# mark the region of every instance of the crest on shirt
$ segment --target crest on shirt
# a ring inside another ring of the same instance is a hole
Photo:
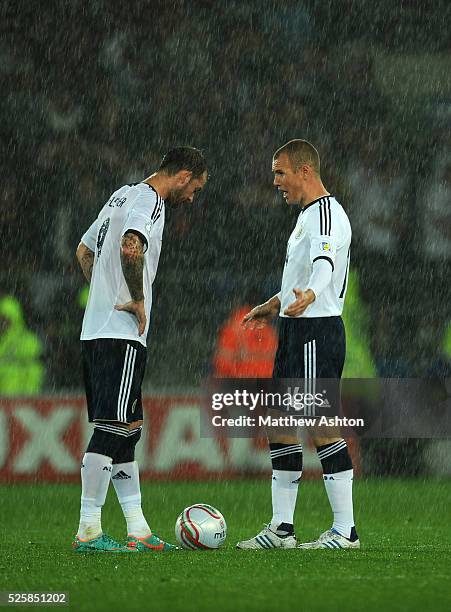
[[[304,229],[302,225],[300,225],[297,230],[295,234],[295,239],[299,239],[303,233]]]
[[[330,243],[326,242],[322,242],[320,246],[320,249],[323,251],[329,252],[331,250],[331,246]]]

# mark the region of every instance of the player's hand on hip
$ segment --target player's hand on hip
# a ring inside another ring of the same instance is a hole
[[[121,305],[117,304],[114,307],[116,310],[129,312],[135,315],[138,321],[138,332],[140,337],[144,333],[146,326],[146,322],[147,322],[144,305],[144,300],[142,300],[137,302],[133,301]]]
[[[293,292],[295,296],[296,300],[285,309],[284,313],[286,316],[293,317],[299,316],[303,314],[308,306],[315,300],[315,295],[311,289],[307,289],[305,292],[298,288],[294,288]]]

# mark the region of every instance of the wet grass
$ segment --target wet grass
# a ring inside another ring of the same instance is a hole
[[[79,489],[77,485],[20,485],[0,487],[0,504],[4,526],[0,549],[0,591],[69,591],[70,608],[78,610],[178,610],[182,611],[301,610],[366,610],[451,610],[451,557],[450,518],[451,482],[445,481],[360,480],[355,483],[356,522],[362,543],[361,551],[239,551],[234,548],[236,541],[256,534],[270,515],[269,484],[264,481],[248,481],[193,483],[144,483],[143,488],[143,506],[153,528],[164,538],[174,542],[173,530],[176,517],[186,505],[201,501],[217,506],[225,515],[228,525],[228,537],[223,550],[203,553],[183,551],[169,554],[121,555],[75,555],[70,544],[78,523]],[[298,540],[311,540],[330,526],[330,512],[322,481],[302,482],[299,494],[296,521]],[[103,526],[106,532],[119,539],[125,537],[125,524],[111,487],[103,515]]]

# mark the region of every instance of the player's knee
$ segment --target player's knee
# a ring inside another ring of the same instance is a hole
[[[104,455],[111,458],[114,464],[121,463],[126,463],[134,461],[135,453],[135,447],[141,436],[141,428],[139,427],[129,431],[128,426],[116,426],[119,430],[122,429],[124,433],[101,430],[95,427],[93,434],[87,448],[86,452]]]
[[[99,429],[95,427],[86,451],[88,453],[95,453],[107,456],[114,460],[117,453],[122,443],[122,436],[117,434]]]
[[[318,435],[315,433],[311,433],[311,438],[313,443],[316,448],[327,445],[334,444],[341,439],[340,435],[330,435],[326,436],[322,435]]]
[[[287,426],[274,426],[268,425],[266,428],[266,433],[269,444],[275,443],[278,444],[291,444],[289,445],[299,444],[300,439],[297,433],[296,428]],[[267,412],[267,416],[277,420],[284,414],[278,410],[269,409]]]
[[[141,428],[124,438],[123,443],[113,459],[113,464],[128,463],[134,461],[135,457],[135,447],[141,436]]]

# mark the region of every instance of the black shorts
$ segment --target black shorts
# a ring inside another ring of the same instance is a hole
[[[141,387],[145,371],[147,356],[147,349],[140,343],[136,341],[117,339],[98,339],[81,341],[82,351],[83,369],[89,422],[100,421],[115,421],[125,423],[131,423],[143,418]]]
[[[345,360],[346,346],[344,325],[342,319],[338,317],[292,318],[279,317],[279,343],[275,358],[273,373],[273,378],[301,378],[305,379],[332,378],[341,378]]]

